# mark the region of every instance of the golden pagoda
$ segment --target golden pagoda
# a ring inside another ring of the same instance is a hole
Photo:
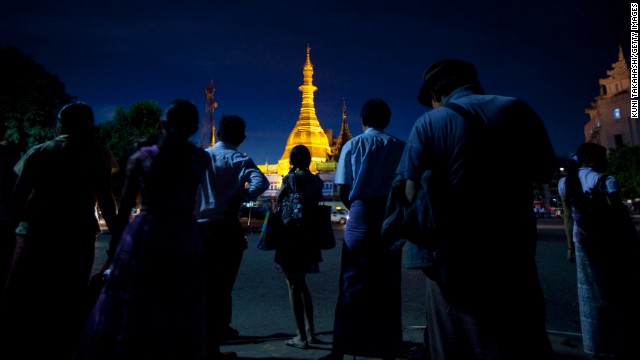
[[[312,156],[312,161],[310,165],[310,171],[319,175],[326,184],[322,194],[328,199],[334,198],[333,176],[342,146],[352,137],[348,127],[346,112],[346,104],[343,98],[341,130],[338,137],[334,139],[333,132],[329,129],[324,130],[317,118],[314,103],[314,93],[318,88],[312,84],[313,68],[310,59],[310,47],[307,45],[307,53],[306,62],[303,69],[304,81],[299,89],[303,94],[299,118],[296,123],[288,138],[283,155],[277,164],[271,164],[258,165],[259,169],[267,176],[271,185],[261,197],[266,198],[273,198],[277,196],[283,176],[290,171],[289,156],[292,147],[301,144],[309,148]]]
[[[289,153],[293,147],[300,144],[304,145],[310,150],[313,164],[317,167],[322,168],[319,164],[325,163],[332,156],[334,151],[324,130],[321,126],[317,117],[314,105],[314,92],[318,89],[313,84],[313,66],[310,59],[310,48],[307,44],[306,55],[306,60],[303,70],[303,85],[299,86],[299,89],[302,93],[302,101],[299,118],[289,136],[287,142],[284,152],[278,163],[278,174],[285,175],[289,170]]]

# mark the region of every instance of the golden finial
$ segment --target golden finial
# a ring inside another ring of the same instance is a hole
[[[619,45],[619,59],[617,60],[621,61],[624,60],[623,50],[622,47],[621,42]]]

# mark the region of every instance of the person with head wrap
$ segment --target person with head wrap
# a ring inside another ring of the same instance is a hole
[[[11,355],[0,354],[0,358],[11,358],[17,354],[23,358],[46,358],[57,359],[70,357],[85,316],[85,293],[93,266],[96,236],[101,231],[95,210],[97,205],[110,230],[117,235],[115,203],[111,188],[112,156],[107,148],[97,143],[93,109],[84,102],[74,102],[65,106],[59,111],[57,128],[59,135],[54,139],[29,149],[14,168],[18,176],[12,201],[13,210],[19,225],[16,230],[17,240],[13,263],[0,305],[0,326],[4,335],[0,340],[0,350]]]

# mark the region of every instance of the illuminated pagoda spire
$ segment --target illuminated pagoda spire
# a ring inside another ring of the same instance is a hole
[[[299,118],[289,136],[287,142],[284,152],[281,158],[278,162],[278,173],[282,175],[286,174],[289,170],[289,155],[292,148],[300,144],[304,145],[310,150],[312,163],[321,163],[326,162],[330,154],[332,153],[327,136],[324,130],[320,125],[314,105],[314,92],[318,89],[313,84],[313,66],[310,59],[310,48],[307,44],[306,55],[306,61],[303,70],[303,84],[298,88],[302,93],[302,101]]]
[[[333,158],[336,162],[339,158],[340,153],[343,145],[352,138],[348,125],[347,121],[346,110],[346,103],[343,98],[342,115],[342,122],[340,132],[334,144],[334,153]]]

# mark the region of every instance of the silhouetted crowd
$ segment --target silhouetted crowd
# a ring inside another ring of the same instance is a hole
[[[188,140],[198,130],[199,112],[192,102],[177,98],[166,108],[161,120],[162,135],[156,144],[142,144],[127,160],[123,187],[116,203],[112,188],[115,158],[98,139],[92,107],[78,101],[63,106],[58,115],[57,136],[20,154],[3,141],[8,127],[0,121],[0,230],[0,278],[3,288],[0,304],[0,359],[137,359],[234,359],[236,353],[220,351],[220,343],[239,336],[231,325],[233,289],[248,241],[237,214],[244,203],[254,201],[268,189],[269,181],[249,156],[237,150],[246,138],[246,121],[237,115],[225,115],[218,121],[215,146],[203,150]],[[544,299],[536,265],[536,215],[531,210],[534,183],[549,183],[558,164],[543,121],[529,105],[516,98],[485,94],[472,63],[448,58],[431,64],[424,72],[417,101],[429,109],[416,120],[406,142],[385,132],[391,121],[391,107],[381,98],[369,98],[359,111],[363,132],[342,145],[334,178],[340,200],[350,210],[341,251],[338,300],[335,305],[332,350],[323,360],[341,360],[345,355],[394,359],[402,353],[401,284],[402,250],[406,249],[405,266],[423,271],[427,287],[423,359],[443,360],[490,359],[542,360],[555,358],[546,330]],[[568,258],[578,268],[578,293],[584,350],[597,358],[630,359],[639,334],[640,312],[627,286],[639,283],[640,271],[632,265],[640,254],[638,234],[622,204],[616,179],[606,174],[606,148],[586,143],[577,150],[576,166],[563,183],[563,197],[572,216],[571,230],[567,232]],[[287,283],[296,336],[283,343],[303,350],[321,342],[315,333],[312,295],[305,274],[318,272],[322,254],[314,226],[303,218],[286,224],[273,256]],[[322,202],[322,179],[309,171],[311,151],[302,144],[290,149],[290,172],[283,178],[276,209],[293,196],[304,199],[303,211]],[[88,288],[94,263],[96,235],[101,233],[95,207],[99,209],[112,236],[98,294],[90,295]],[[503,193],[509,202],[499,227],[459,204],[481,204],[486,193]],[[497,182],[507,163],[509,176]]]

